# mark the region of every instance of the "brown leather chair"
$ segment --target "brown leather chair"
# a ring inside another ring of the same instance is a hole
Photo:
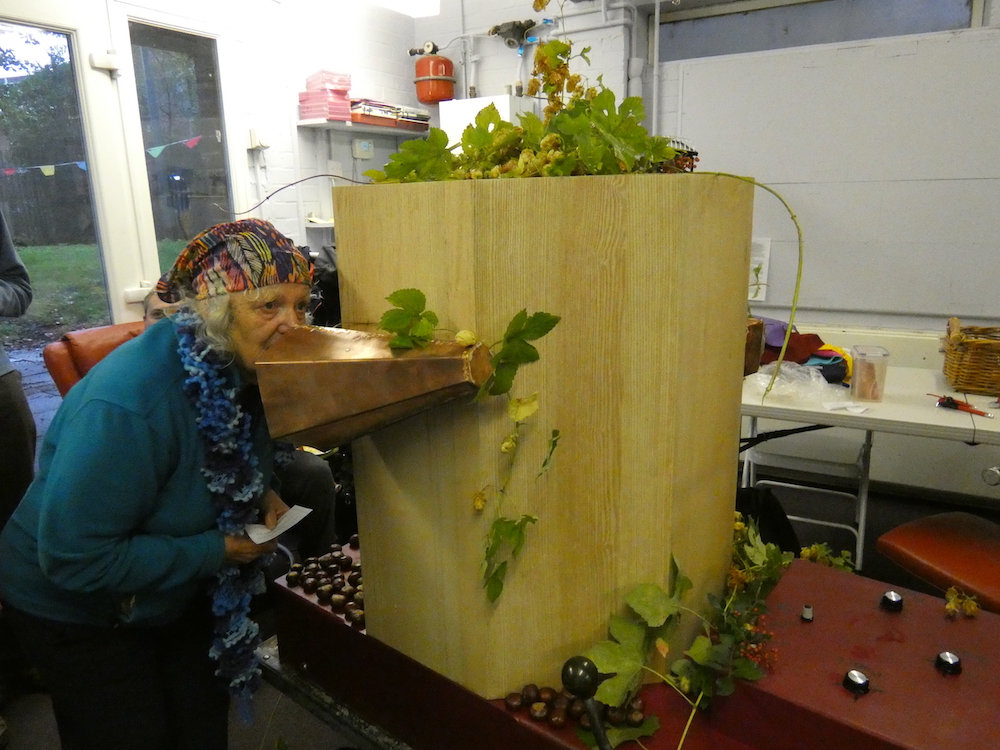
[[[144,325],[142,321],[133,322],[85,329],[65,334],[61,339],[46,346],[43,350],[43,360],[62,397],[98,362],[119,345],[143,333]]]
[[[953,585],[968,595],[975,595],[982,609],[1000,614],[1000,525],[970,513],[956,511],[936,514],[911,521],[893,529],[878,538],[876,547],[879,552],[908,572],[937,588],[945,590]]]

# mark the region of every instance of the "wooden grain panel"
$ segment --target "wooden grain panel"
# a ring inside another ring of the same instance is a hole
[[[691,602],[720,587],[729,556],[745,328],[752,186],[736,180],[705,175],[653,175],[399,185],[334,189],[344,321],[375,321],[387,307],[384,298],[398,287],[420,287],[445,329],[472,328],[488,343],[499,339],[512,315],[522,308],[559,314],[563,321],[539,346],[542,360],[521,370],[513,396],[539,391],[542,405],[524,434],[504,514],[532,513],[540,516],[496,606],[486,602],[479,575],[484,534],[494,516],[491,508],[477,515],[470,504],[474,490],[497,483],[506,465],[498,447],[511,427],[502,398],[478,405],[459,403],[408,420],[354,444],[360,530],[365,547],[369,633],[486,697],[497,697],[528,681],[556,683],[562,662],[605,636],[609,614],[620,609],[627,589],[644,580],[665,583],[672,553],[696,585]],[[551,471],[535,481],[552,427],[564,434]]]

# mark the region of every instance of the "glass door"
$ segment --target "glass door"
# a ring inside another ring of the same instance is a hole
[[[0,336],[8,349],[38,349],[71,330],[109,324],[111,319],[106,270],[98,240],[91,176],[92,165],[86,142],[77,81],[77,59],[69,33],[0,19],[0,206],[33,284],[33,301],[24,317],[0,319]]]
[[[180,250],[198,233],[212,225],[232,219],[232,206],[220,93],[216,44],[214,39],[139,22],[130,21],[129,32],[146,168],[161,272],[169,268]]]

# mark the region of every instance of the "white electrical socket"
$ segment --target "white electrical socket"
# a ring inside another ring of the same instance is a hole
[[[366,160],[374,158],[374,146],[372,141],[368,139],[353,139],[352,144],[352,151],[355,159]]]

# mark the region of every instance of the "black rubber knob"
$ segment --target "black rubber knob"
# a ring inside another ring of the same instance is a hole
[[[584,700],[594,696],[601,681],[601,677],[594,662],[585,656],[575,656],[568,659],[564,664],[562,670],[562,681],[565,688],[573,695]]]

